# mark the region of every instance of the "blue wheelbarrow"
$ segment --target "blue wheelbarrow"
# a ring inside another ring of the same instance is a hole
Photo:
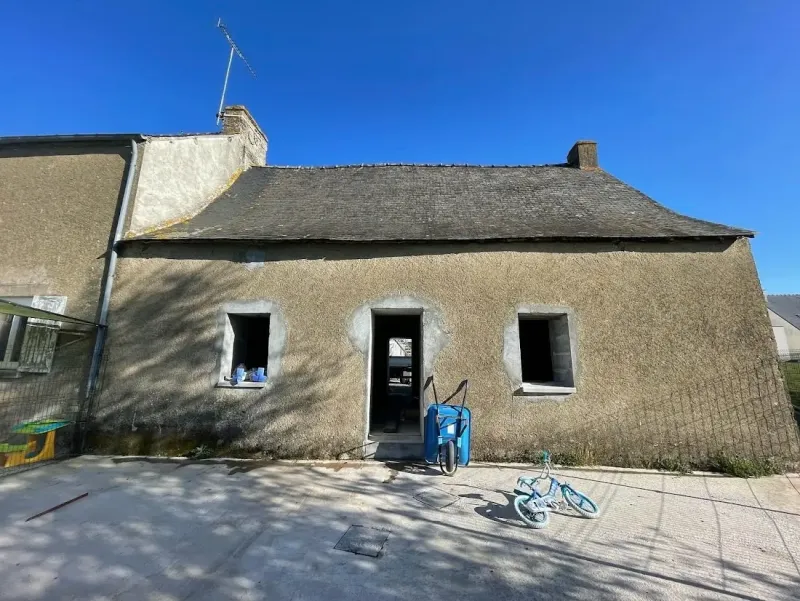
[[[459,465],[469,465],[470,455],[471,411],[465,407],[468,388],[468,380],[462,381],[454,393],[440,404],[432,375],[426,381],[423,391],[431,387],[434,395],[434,403],[429,406],[425,418],[425,461],[432,464],[438,463],[444,475],[451,476],[455,473]],[[448,403],[463,392],[460,405]]]

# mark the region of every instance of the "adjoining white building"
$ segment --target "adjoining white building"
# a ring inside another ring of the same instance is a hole
[[[790,295],[767,295],[768,312],[779,355],[783,360],[800,360],[800,294],[792,294]]]

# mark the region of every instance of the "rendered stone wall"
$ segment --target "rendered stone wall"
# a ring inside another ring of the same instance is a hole
[[[422,309],[425,328],[436,327],[435,358],[426,351],[423,379],[433,372],[440,392],[452,391],[462,379],[470,378],[469,404],[474,414],[473,447],[475,459],[526,459],[558,433],[560,441],[579,447],[586,428],[608,416],[629,415],[659,407],[662,401],[746,365],[774,359],[774,345],[764,302],[747,241],[625,245],[624,249],[611,244],[385,245],[273,245],[257,249],[243,246],[170,244],[129,245],[120,264],[112,311],[108,374],[96,412],[97,450],[122,452],[173,451],[207,440],[222,452],[287,457],[357,457],[366,437],[365,408],[368,377],[363,313],[395,299]],[[504,363],[505,332],[521,305],[567,306],[574,323],[577,392],[557,401],[519,396]],[[230,390],[212,386],[218,351],[215,345],[219,310],[226,302],[264,300],[279,304],[285,321],[286,343],[279,376],[268,390]],[[716,429],[734,424],[713,423],[715,398],[692,406]],[[625,437],[610,429],[598,444],[618,445]],[[637,448],[650,449],[654,441],[643,434]],[[777,393],[758,403],[784,403]],[[245,261],[248,256],[260,258],[256,268]],[[755,431],[745,443],[757,442]]]

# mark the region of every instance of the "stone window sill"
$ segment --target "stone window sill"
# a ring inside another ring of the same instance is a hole
[[[228,381],[221,381],[216,384],[216,387],[222,388],[243,389],[261,389],[266,386],[267,382],[251,382],[247,381],[234,384]]]
[[[0,379],[20,378],[22,376],[18,370],[19,362],[4,362],[0,361]]]
[[[577,392],[575,387],[564,386],[553,384],[541,384],[523,383],[519,389],[515,393],[516,395],[523,396],[547,396],[562,397]]]

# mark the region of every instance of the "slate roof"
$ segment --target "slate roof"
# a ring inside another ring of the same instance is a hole
[[[389,164],[335,167],[255,167],[241,175],[231,187],[192,219],[133,239],[190,240],[250,240],[281,241],[304,240],[355,242],[611,239],[715,238],[753,236],[753,232],[690,218],[671,211],[601,169],[585,170],[565,165],[503,167]]]
[[[800,294],[789,295],[767,295],[767,304],[769,309],[795,327],[800,330]]]

